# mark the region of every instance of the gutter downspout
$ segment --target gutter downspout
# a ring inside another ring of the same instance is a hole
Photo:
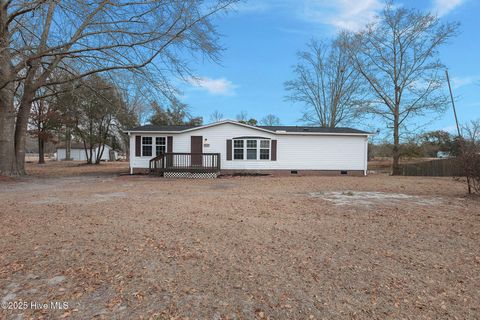
[[[131,149],[132,151],[131,145],[128,151],[130,153],[129,158],[129,167],[130,175],[133,175],[133,167],[131,166],[131,162],[133,157],[131,155]],[[129,143],[130,145],[131,137],[131,133],[129,132],[128,131]]]
[[[367,174],[368,164],[368,135],[365,139],[365,152],[364,169],[364,176],[368,175]]]

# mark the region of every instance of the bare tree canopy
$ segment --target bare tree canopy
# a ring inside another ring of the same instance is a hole
[[[475,193],[480,194],[480,119],[472,120],[462,126],[461,130],[463,137],[459,137],[461,145],[461,153],[460,157],[463,163],[466,179],[468,189],[468,193]]]
[[[51,97],[35,101],[32,104],[29,122],[29,134],[36,138],[38,142],[39,164],[45,163],[45,158],[44,147],[47,142],[54,140],[56,131],[60,129],[62,125],[62,120],[61,113],[56,109]]]
[[[405,127],[409,119],[427,114],[429,112],[441,112],[446,108],[448,99],[444,92],[445,84],[443,73],[444,67],[438,59],[438,49],[454,36],[458,27],[457,23],[442,24],[437,17],[428,13],[424,13],[387,3],[377,21],[367,26],[366,29],[352,35],[345,47],[349,52],[354,66],[367,82],[370,88],[371,95],[368,100],[369,104],[363,110],[384,120],[393,132],[393,163],[392,170],[393,174],[400,174],[399,160],[400,156],[399,144],[400,140],[400,129]]]
[[[277,116],[273,114],[269,114],[262,118],[262,119],[260,123],[263,125],[268,126],[276,126],[280,125],[280,118]]]
[[[248,115],[247,111],[243,110],[241,110],[239,114],[236,115],[236,120],[240,122],[242,121],[244,122],[248,121]]]
[[[224,115],[220,112],[217,110],[215,110],[210,116],[210,121],[211,123],[218,122],[224,119]]]
[[[243,110],[242,109],[238,115],[237,113],[236,120],[241,123],[246,124],[253,126],[256,126],[258,121],[254,118],[249,118],[247,111]]]
[[[117,88],[111,83],[97,75],[92,75],[82,79],[68,83],[62,84],[62,92],[55,96],[52,104],[55,110],[68,120],[64,121],[73,132],[73,136],[82,142],[84,146],[87,162],[99,164],[106,145],[112,146],[114,142],[121,140],[121,133],[123,122],[130,123],[131,119],[131,115],[122,96]],[[95,148],[99,148],[95,158],[93,157]]]
[[[289,94],[285,99],[303,104],[305,108],[303,114],[302,121],[307,123],[324,127],[335,127],[341,124],[346,124],[356,117],[359,101],[361,79],[357,70],[353,67],[348,54],[341,46],[341,34],[339,38],[327,44],[313,40],[308,44],[308,51],[298,53],[299,62],[294,68],[295,79],[285,82],[285,88]]]
[[[461,129],[463,137],[468,140],[472,142],[473,144],[480,145],[480,119],[475,119],[477,120],[472,120],[464,124]]]
[[[24,174],[25,138],[32,101],[45,97],[38,94],[40,88],[49,88],[54,85],[102,72],[116,72],[129,71],[133,76],[143,78],[166,96],[174,93],[167,79],[172,75],[181,77],[191,73],[184,59],[197,53],[216,60],[220,49],[216,30],[211,21],[211,16],[223,10],[238,0],[216,0],[212,1],[194,0],[124,0],[120,1],[100,0],[93,1],[79,0],[36,0],[30,1],[0,0],[0,174]],[[60,81],[51,75],[58,69],[70,75]],[[45,90],[47,95],[56,93]]]

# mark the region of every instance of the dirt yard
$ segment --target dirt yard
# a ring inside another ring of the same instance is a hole
[[[247,177],[210,180],[168,180],[143,176],[118,175],[127,171],[125,162],[95,167],[64,166],[60,164],[28,165],[32,177],[0,181],[0,299],[3,307],[17,310],[0,310],[0,319],[54,319],[62,317],[70,319],[185,319],[255,319],[479,319],[480,313],[480,200],[464,196],[464,185],[449,178],[390,177],[382,174],[365,177]],[[68,308],[53,311],[51,302],[68,303]]]

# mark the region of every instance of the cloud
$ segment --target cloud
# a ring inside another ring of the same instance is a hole
[[[383,0],[288,0],[257,0],[254,2],[242,2],[233,8],[241,14],[258,13],[266,13],[274,11],[289,14],[294,14],[298,18],[302,20],[317,24],[324,24],[332,26],[337,29],[358,30],[366,24],[373,21],[378,11],[382,9],[384,5]]]
[[[192,86],[204,90],[213,95],[217,95],[230,96],[235,94],[235,90],[238,86],[234,84],[230,81],[224,78],[214,79],[206,77],[198,77],[194,78],[189,78],[188,83]]]
[[[302,13],[306,19],[312,22],[317,22],[330,25],[338,29],[357,30],[374,20],[378,12],[385,5],[379,0],[366,0],[362,1],[358,0],[340,0],[336,1],[326,0],[305,0]]]
[[[436,12],[439,17],[446,15],[457,7],[464,3],[464,0],[434,0],[433,3],[433,11]]]
[[[453,88],[456,89],[466,86],[478,83],[480,82],[480,76],[467,76],[463,77],[454,77],[451,79],[452,85]]]

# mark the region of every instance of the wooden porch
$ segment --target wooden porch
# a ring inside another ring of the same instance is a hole
[[[151,174],[163,176],[167,173],[195,173],[216,174],[220,173],[220,153],[176,153],[168,152],[159,155],[151,159],[149,163],[149,170]]]

